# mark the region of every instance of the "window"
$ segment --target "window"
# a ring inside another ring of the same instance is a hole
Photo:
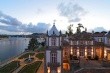
[[[81,48],[80,49],[80,56],[84,56],[84,54],[85,50]]]
[[[100,38],[99,37],[98,42],[102,42],[102,38]]]
[[[77,41],[73,41],[73,45],[77,45]]]
[[[83,45],[83,41],[80,41],[80,45]]]
[[[91,41],[87,41],[89,42],[86,44],[91,45]]]
[[[73,55],[77,55],[77,49],[73,49]]]
[[[87,55],[90,56],[91,54],[91,48],[88,48],[87,51]]]
[[[57,61],[57,57],[56,53],[52,53],[51,56],[51,61],[52,63],[56,63]]]
[[[110,39],[108,39],[108,44],[110,44]]]
[[[67,52],[65,50],[65,55],[67,55]]]
[[[51,39],[52,46],[55,46],[56,44],[56,38],[55,37]]]

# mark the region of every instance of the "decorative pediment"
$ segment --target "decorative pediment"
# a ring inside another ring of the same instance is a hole
[[[54,24],[48,33],[49,36],[54,35],[55,35],[59,36],[60,34],[55,25]]]

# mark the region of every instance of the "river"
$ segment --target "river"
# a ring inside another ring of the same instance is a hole
[[[9,38],[0,38],[0,62],[2,62],[8,60],[10,58],[18,55],[25,51],[25,48],[29,47],[28,46],[28,45],[30,38],[16,37],[13,37]]]

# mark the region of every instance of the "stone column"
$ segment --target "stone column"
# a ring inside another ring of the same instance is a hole
[[[73,55],[73,49],[71,45],[71,47],[70,54]]]
[[[101,57],[103,60],[104,56],[104,46],[102,46],[102,51],[101,49],[102,53],[102,57]]]
[[[85,47],[85,58],[87,58],[87,47]]]
[[[79,47],[77,47],[77,57],[79,57]]]
[[[94,55],[93,48],[92,46],[91,53],[91,54],[92,59]]]

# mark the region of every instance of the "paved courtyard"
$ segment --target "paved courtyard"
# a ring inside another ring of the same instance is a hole
[[[72,71],[71,73],[110,73],[110,68],[106,68],[102,67],[101,62],[102,61],[92,60],[87,60],[84,58],[80,58],[80,66],[81,68],[80,69],[75,71],[76,72]]]
[[[102,68],[101,62],[96,60],[87,60],[84,58],[80,58],[80,67],[83,68]]]

